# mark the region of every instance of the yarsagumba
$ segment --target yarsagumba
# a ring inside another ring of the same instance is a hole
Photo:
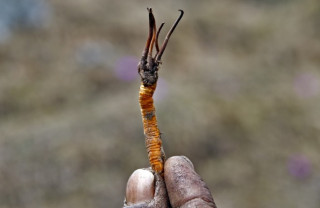
[[[159,34],[164,24],[163,22],[157,30],[156,26],[156,22],[151,8],[148,8],[149,16],[149,33],[145,48],[142,53],[142,57],[139,63],[138,68],[139,75],[141,76],[141,82],[139,94],[139,100],[141,111],[144,130],[145,138],[145,142],[148,154],[149,161],[151,166],[154,171],[158,173],[162,173],[163,171],[165,156],[164,151],[162,147],[162,142],[160,132],[158,128],[153,99],[153,95],[156,89],[157,84],[159,67],[161,63],[161,58],[165,50],[171,35],[175,29],[182,17],[184,13],[182,10],[178,10],[182,13],[180,15],[171,28],[166,36],[161,48],[159,48],[158,41]],[[156,54],[153,56],[152,52],[154,45],[156,49]]]

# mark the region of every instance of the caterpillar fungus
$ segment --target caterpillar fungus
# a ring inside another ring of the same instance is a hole
[[[164,24],[163,22],[157,31],[156,27],[156,23],[151,8],[148,8],[149,16],[149,33],[145,48],[143,51],[141,59],[138,66],[138,72],[141,77],[141,82],[139,94],[139,100],[141,111],[144,130],[145,138],[145,142],[148,154],[149,161],[151,166],[154,171],[158,173],[162,173],[163,171],[165,156],[162,146],[162,142],[159,129],[158,129],[156,116],[155,113],[155,108],[153,102],[153,95],[156,89],[157,82],[158,78],[158,73],[159,67],[161,63],[161,59],[170,37],[173,32],[184,14],[183,10],[178,10],[182,13],[180,15],[171,28],[166,36],[164,42],[159,50],[158,40],[159,34]],[[155,44],[156,53],[153,57],[152,51]]]

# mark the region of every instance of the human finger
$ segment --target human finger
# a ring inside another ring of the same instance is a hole
[[[127,208],[169,208],[169,201],[165,187],[164,181],[162,177],[158,174],[152,172],[151,169],[139,169],[134,171],[127,182],[126,195],[125,203],[124,207]]]
[[[205,183],[201,178],[195,171],[192,163],[187,157],[183,156],[175,156],[168,159],[165,164],[164,171],[164,176],[167,189],[171,205],[174,208],[178,207],[183,208],[193,207],[212,208],[216,208],[215,204],[210,191]]]

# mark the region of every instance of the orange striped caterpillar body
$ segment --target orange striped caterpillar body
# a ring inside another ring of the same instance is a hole
[[[153,104],[153,100],[152,96],[156,88],[156,84],[149,86],[144,86],[142,82],[140,87],[139,98],[144,129],[145,139],[149,160],[153,170],[157,172],[163,172],[163,163],[165,159],[164,153],[162,149],[162,142],[160,136],[160,132],[157,126],[157,121],[155,113],[155,108]]]
[[[152,97],[155,91],[157,83],[159,66],[161,62],[161,58],[170,37],[175,28],[182,17],[184,13],[182,10],[179,10],[181,13],[179,17],[174,24],[168,33],[160,50],[158,44],[158,37],[162,27],[165,23],[162,23],[157,32],[156,29],[156,25],[154,17],[152,13],[152,8],[148,9],[149,13],[149,36],[144,50],[142,56],[141,60],[138,66],[138,71],[141,77],[141,83],[139,95],[139,100],[140,104],[143,123],[145,137],[145,141],[147,149],[150,164],[153,170],[157,173],[162,173],[163,171],[165,156],[162,146],[162,142],[160,136],[160,132],[157,126],[157,121],[155,113],[155,108],[153,104],[153,99]],[[157,52],[153,58],[152,51],[154,44]]]

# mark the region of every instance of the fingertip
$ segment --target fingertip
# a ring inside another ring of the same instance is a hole
[[[132,205],[136,204],[150,201],[153,199],[155,190],[154,181],[154,177],[153,173],[149,170],[145,169],[136,169],[129,178],[127,183],[126,192],[126,204],[128,205]]]
[[[183,156],[175,156],[170,158],[166,161],[164,170],[164,174],[167,190],[169,196],[170,202],[173,207],[195,207],[193,206],[188,206],[191,204],[195,204],[199,207],[215,207],[215,205],[210,191],[204,182],[199,175],[195,172],[194,167],[191,161],[187,157]]]
[[[176,163],[176,164],[180,164],[180,165],[184,164],[189,166],[190,168],[194,170],[194,166],[190,159],[185,156],[173,156],[169,158],[166,162],[166,164],[167,162],[169,167]]]

